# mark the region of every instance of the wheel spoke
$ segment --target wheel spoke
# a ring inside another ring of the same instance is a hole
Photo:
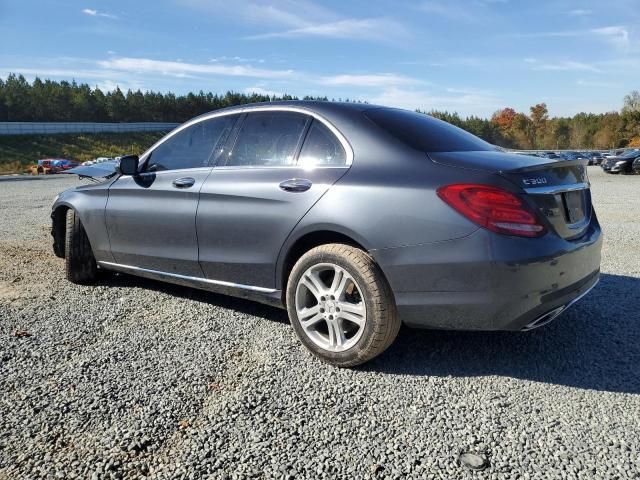
[[[307,320],[311,317],[319,313],[319,309],[320,309],[319,305],[314,305],[314,306],[298,310],[298,318],[299,318],[301,322]]]
[[[365,321],[365,311],[364,307],[362,303],[358,304],[353,304],[345,302],[341,304],[341,310],[339,315],[343,319],[356,324],[360,327],[364,325]]]
[[[329,333],[329,343],[332,348],[340,348],[346,341],[341,320],[337,317],[335,320],[327,322]]]
[[[314,273],[310,271],[305,274],[302,280],[304,284],[307,288],[318,300],[326,288],[323,284],[319,277]]]
[[[337,299],[343,299],[346,292],[347,287],[349,283],[352,279],[346,272],[342,271],[341,277],[338,284],[335,281],[335,277],[334,279],[335,289],[332,283],[332,290]]]
[[[330,288],[330,292],[334,293],[336,295],[340,294],[339,293],[338,288],[342,281],[346,276],[346,272],[340,268],[339,267],[335,267],[335,272]]]
[[[303,321],[303,320],[299,321],[304,329],[307,330],[312,327],[319,322],[324,320],[324,316],[322,314],[318,313],[311,317]]]

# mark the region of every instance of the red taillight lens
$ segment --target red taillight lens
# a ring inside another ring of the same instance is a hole
[[[454,184],[439,188],[437,192],[440,198],[464,216],[481,226],[495,232],[504,234],[531,237],[543,236],[545,229],[535,212],[530,209],[518,196],[506,190],[488,185],[468,184]]]

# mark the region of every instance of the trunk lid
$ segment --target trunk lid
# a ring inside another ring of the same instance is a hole
[[[567,239],[573,239],[581,236],[589,225],[592,213],[591,198],[587,173],[587,160],[559,160],[523,155],[495,152],[448,152],[428,154],[433,161],[445,165],[494,173],[506,178],[524,191],[523,197],[551,226],[560,237]]]

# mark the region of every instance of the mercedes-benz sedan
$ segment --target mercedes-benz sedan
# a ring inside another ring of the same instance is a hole
[[[54,252],[65,259],[67,279],[77,283],[92,283],[101,271],[117,271],[257,300],[286,308],[299,341],[320,358],[337,366],[354,366],[379,355],[393,342],[402,323],[412,327],[466,330],[530,330],[552,320],[595,285],[599,276],[601,232],[591,201],[585,160],[560,161],[506,153],[468,133],[424,114],[370,105],[321,102],[287,102],[241,106],[199,116],[165,136],[141,156],[124,156],[114,171],[97,170],[101,183],[80,186],[61,193],[52,206]],[[76,174],[92,177],[91,167],[78,167]]]

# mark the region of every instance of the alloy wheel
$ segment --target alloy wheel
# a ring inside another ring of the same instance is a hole
[[[308,268],[301,277],[296,288],[296,313],[303,331],[312,342],[322,349],[333,352],[341,352],[347,350],[356,344],[362,335],[366,322],[366,308],[362,291],[352,275],[340,266],[330,263],[321,263]]]

